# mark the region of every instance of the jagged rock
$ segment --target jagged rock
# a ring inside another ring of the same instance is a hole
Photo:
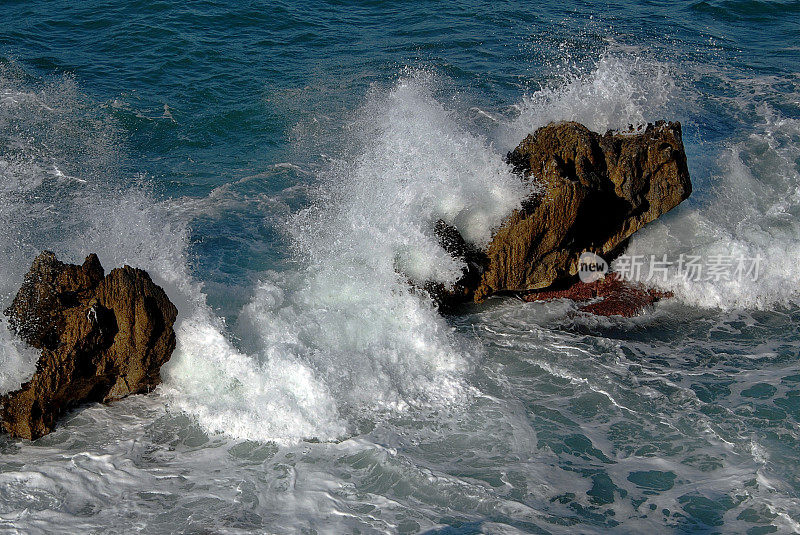
[[[672,293],[644,287],[643,285],[630,282],[620,279],[615,273],[611,273],[604,278],[590,283],[578,282],[567,288],[559,290],[547,290],[527,294],[522,297],[525,301],[540,301],[556,299],[567,299],[579,302],[590,302],[578,308],[580,311],[603,316],[618,315],[628,317],[635,316],[645,308],[659,300],[672,297]]]
[[[0,397],[2,424],[5,430],[15,436],[31,439],[45,435],[52,430],[59,415],[76,404],[97,401],[108,402],[131,394],[150,391],[160,382],[159,369],[170,357],[175,347],[174,323],[178,312],[162,289],[153,283],[146,271],[127,266],[112,270],[106,277],[96,255],[90,254],[81,266],[65,264],[57,260],[53,253],[45,251],[36,258],[11,306],[3,312],[9,317],[9,325],[25,342],[42,351],[34,376],[19,389]]]
[[[660,121],[639,131],[596,133],[575,122],[551,123],[528,136],[506,159],[524,179],[536,181],[539,190],[525,201],[521,209],[514,211],[494,235],[486,251],[469,251],[463,254],[451,253],[467,262],[468,268],[463,279],[448,294],[449,298],[464,296],[478,302],[495,293],[505,291],[528,292],[574,281],[580,254],[589,250],[610,261],[623,251],[629,236],[690,196],[691,185],[679,122]],[[441,241],[446,248],[453,238]]]

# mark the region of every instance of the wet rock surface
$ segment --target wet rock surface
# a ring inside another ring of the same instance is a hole
[[[551,123],[528,136],[506,159],[524,180],[536,182],[536,192],[524,201],[521,209],[514,211],[494,235],[486,250],[478,250],[462,245],[456,230],[441,224],[436,227],[442,245],[454,256],[465,261],[467,269],[463,278],[450,290],[435,289],[432,293],[445,308],[458,300],[479,302],[498,292],[525,292],[565,286],[577,281],[578,261],[581,254],[588,251],[599,255],[610,262],[623,251],[632,234],[687,199],[692,190],[679,123],[659,121],[637,131],[596,133],[575,122]]]
[[[131,394],[151,391],[160,382],[159,369],[172,355],[176,341],[173,326],[178,312],[163,290],[153,282],[145,271],[127,266],[112,270],[106,277],[97,256],[91,253],[81,266],[61,263],[53,253],[45,251],[36,258],[12,304],[3,312],[9,319],[9,327],[29,344],[42,351],[33,377],[18,389],[2,396],[0,414],[5,431],[18,437],[34,439],[50,432],[63,412],[80,403],[113,401]]]

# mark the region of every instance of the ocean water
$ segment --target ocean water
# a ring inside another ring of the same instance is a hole
[[[0,13],[0,306],[8,306],[34,256],[46,247],[70,262],[96,251],[107,270],[125,263],[147,269],[179,307],[178,346],[154,394],[72,410],[52,434],[31,443],[0,436],[0,531],[12,533],[407,533],[444,534],[590,533],[800,533],[800,1],[726,0],[671,2],[408,2],[2,1]],[[568,302],[528,303],[502,296],[443,318],[424,296],[410,291],[406,280],[453,282],[462,267],[438,247],[431,225],[443,218],[479,245],[527,193],[502,160],[525,135],[553,120],[577,120],[600,132],[661,119],[681,120],[694,190],[689,200],[636,235],[628,252],[637,255],[744,255],[763,259],[757,279],[689,281],[674,270],[654,282],[676,296],[630,319],[586,317]],[[0,321],[0,390],[14,389],[33,372],[37,356],[10,336],[3,317]]]

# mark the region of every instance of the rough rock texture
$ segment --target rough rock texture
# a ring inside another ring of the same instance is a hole
[[[440,303],[460,297],[480,301],[495,293],[505,291],[523,292],[545,288],[575,280],[579,255],[588,250],[610,261],[623,250],[630,236],[645,225],[676,206],[691,194],[691,184],[679,124],[660,121],[639,131],[595,133],[575,122],[551,123],[528,136],[507,158],[525,180],[534,180],[540,187],[538,192],[524,202],[522,208],[513,212],[495,234],[486,251],[463,251],[448,247],[458,241],[449,236],[454,230],[439,232],[442,243],[453,255],[467,261],[468,267],[465,276]]]
[[[578,310],[598,315],[607,316],[618,315],[628,317],[635,316],[646,307],[661,299],[672,297],[672,293],[660,291],[622,280],[612,272],[603,279],[589,283],[579,282],[563,290],[553,290],[541,291],[524,295],[523,299],[527,301],[540,301],[563,298],[579,302],[592,301]]]
[[[116,400],[130,394],[150,391],[160,382],[159,369],[170,357],[175,347],[174,323],[178,312],[162,289],[153,283],[145,271],[127,266],[112,270],[106,277],[96,255],[90,254],[81,266],[65,264],[57,260],[54,254],[46,251],[36,258],[11,306],[5,312],[11,329],[32,346],[42,350],[34,376],[19,389],[2,396],[0,414],[4,430],[16,436],[31,439],[45,435],[53,429],[58,416],[70,407],[83,402]]]

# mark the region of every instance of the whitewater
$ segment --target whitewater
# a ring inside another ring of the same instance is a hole
[[[39,8],[16,8],[13,21],[41,18],[43,35],[65,35],[45,55],[9,29],[0,42],[0,306],[8,306],[35,254],[46,248],[72,263],[95,251],[106,268],[127,264],[146,269],[178,307],[177,346],[155,393],[70,411],[53,433],[32,443],[0,436],[0,530],[12,533],[471,533],[800,532],[800,119],[800,62],[790,45],[778,65],[767,60],[776,45],[749,39],[752,25],[798,11],[798,3],[700,2],[686,7],[709,35],[699,40],[691,26],[661,37],[649,21],[638,34],[617,18],[558,11],[555,6],[521,21],[522,6],[469,6],[427,18],[425,8],[373,6],[343,14],[335,4],[305,20],[301,5],[283,1],[274,7],[286,21],[247,46],[276,55],[287,45],[322,70],[302,78],[272,57],[255,67],[223,44],[209,45],[182,25],[199,17],[235,41],[234,27],[258,33],[271,19],[257,10],[229,12],[216,5],[182,13],[154,4],[142,9],[155,31],[136,26],[131,38],[116,32],[113,13],[76,16],[68,30]],[[758,280],[689,280],[674,271],[656,284],[676,296],[633,318],[590,318],[567,302],[527,303],[499,296],[446,317],[408,281],[454,283],[464,267],[441,248],[432,228],[442,219],[479,247],[530,192],[503,159],[528,134],[552,121],[576,120],[601,133],[662,119],[680,119],[695,191],[688,201],[635,235],[627,253],[640,255],[725,254],[764,258]],[[85,49],[70,62],[70,49],[92,27],[117,38],[162,44],[126,59],[142,66],[101,63]],[[12,336],[0,317],[0,391],[12,390],[33,373],[38,355]],[[367,45],[350,42],[347,16],[364,22]],[[328,33],[339,43],[323,54],[316,36]],[[382,30],[409,25],[379,46]],[[462,32],[443,37],[443,28],[458,24]],[[167,64],[177,69],[174,79],[162,76]],[[348,66],[336,74],[330,56]],[[722,37],[724,24],[742,33]],[[469,35],[494,35],[475,45]],[[274,82],[273,69],[290,82]]]

